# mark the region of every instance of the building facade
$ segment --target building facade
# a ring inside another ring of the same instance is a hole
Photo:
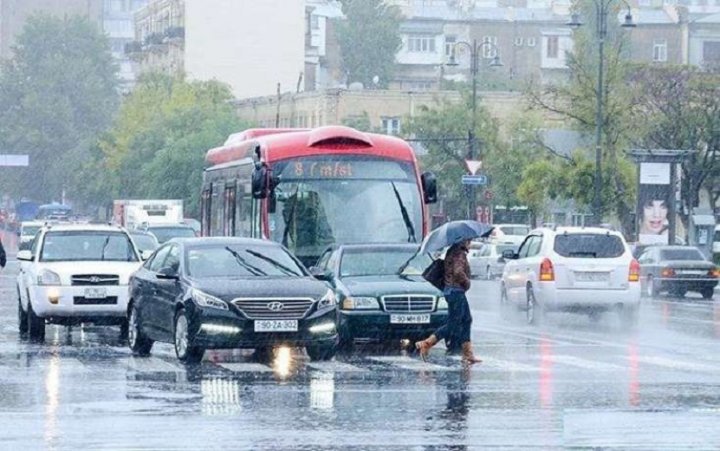
[[[103,29],[109,39],[112,54],[118,63],[119,71],[119,77],[122,91],[126,92],[130,90],[134,84],[137,70],[136,64],[129,57],[125,50],[126,46],[133,41],[135,36],[134,25],[134,13],[146,5],[148,0],[104,0],[102,21]]]

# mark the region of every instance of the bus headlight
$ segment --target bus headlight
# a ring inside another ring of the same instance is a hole
[[[379,305],[376,298],[370,297],[349,297],[344,300],[342,305],[343,309],[349,310],[358,309],[379,309]]]
[[[438,297],[437,310],[447,310],[448,308],[448,306],[446,298],[443,296]]]

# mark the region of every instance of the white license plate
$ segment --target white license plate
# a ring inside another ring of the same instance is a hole
[[[430,314],[392,314],[390,318],[390,324],[430,324]]]
[[[297,332],[298,328],[298,320],[255,320],[254,323],[254,332]]]
[[[581,282],[609,282],[610,278],[610,274],[605,272],[575,272],[575,280]]]
[[[703,275],[707,274],[707,271],[697,270],[686,270],[682,271],[678,271],[678,274],[683,275]]]
[[[87,299],[103,299],[107,297],[107,292],[105,288],[86,288],[84,291],[84,297]]]

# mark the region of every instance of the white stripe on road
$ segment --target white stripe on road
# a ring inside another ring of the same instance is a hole
[[[609,363],[593,361],[566,355],[551,355],[551,361],[555,364],[560,364],[578,368],[595,370],[600,371],[609,371],[624,370],[626,367]]]
[[[481,368],[488,367],[493,369],[506,370],[510,372],[537,372],[541,369],[539,367],[521,363],[499,359],[493,357],[483,356],[479,357],[484,361],[480,364],[473,367]]]
[[[272,368],[266,365],[258,363],[245,363],[241,362],[239,363],[216,363],[216,365],[236,373],[255,372],[271,372],[274,370]]]
[[[141,358],[143,357],[129,357],[127,360],[127,364],[130,369],[136,372],[152,373],[161,372],[176,372],[185,371],[185,368],[178,364],[171,363],[159,358],[155,357]]]
[[[415,359],[405,356],[380,356],[378,357],[372,357],[368,360],[387,364],[412,371],[455,371],[461,369],[458,367],[449,367],[426,362],[419,359]]]
[[[656,357],[644,357],[638,357],[638,361],[652,365],[681,370],[685,370],[706,372],[710,372],[720,374],[720,367],[708,365],[701,363],[690,362],[679,360],[672,358]]]
[[[333,361],[329,361],[325,362],[310,362],[305,365],[314,370],[330,373],[341,372],[366,372],[369,370],[357,366],[341,362]]]

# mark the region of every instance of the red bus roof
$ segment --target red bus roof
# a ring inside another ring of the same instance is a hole
[[[398,138],[378,134],[364,133],[345,126],[327,126],[314,129],[250,129],[231,136],[230,144],[209,150],[206,155],[206,163],[216,165],[252,157],[258,145],[263,159],[269,163],[280,160],[313,155],[344,154],[361,154],[377,156],[406,161],[415,161],[415,153],[408,143]]]

